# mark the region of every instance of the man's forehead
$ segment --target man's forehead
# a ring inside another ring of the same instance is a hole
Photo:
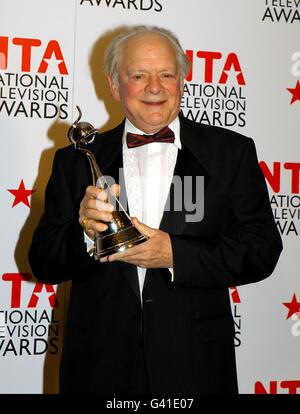
[[[177,68],[177,62],[174,48],[169,40],[162,36],[151,36],[146,36],[136,37],[129,39],[124,45],[120,58],[121,63],[128,67],[132,67],[138,65],[146,65],[150,62],[154,60],[162,58],[162,59],[167,61],[166,65],[170,68]]]
[[[175,53],[174,47],[170,40],[163,36],[155,34],[147,34],[140,36],[135,36],[130,38],[124,43],[123,48],[121,52],[127,55],[133,55],[137,53],[137,52],[145,56],[147,53],[147,51],[154,50],[157,52],[168,53]]]
[[[153,33],[149,32],[150,33],[146,33],[134,35],[128,38],[124,43],[124,45],[128,44],[132,42],[139,42],[144,43],[146,42],[157,41],[161,43],[166,43],[172,45],[171,41],[167,37],[162,34],[157,33]]]

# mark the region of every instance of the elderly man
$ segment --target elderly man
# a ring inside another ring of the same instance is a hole
[[[106,192],[89,185],[91,181],[87,160],[71,147],[57,151],[50,180],[46,189],[45,212],[34,234],[29,256],[33,272],[39,281],[56,284],[72,278],[72,282],[60,371],[60,392],[67,393],[234,393],[238,391],[234,347],[234,327],[227,287],[255,282],[268,277],[274,269],[283,246],[270,209],[266,185],[258,164],[253,141],[234,132],[189,121],[180,114],[180,101],[189,64],[175,36],[167,30],[155,27],[138,26],[127,29],[113,41],[106,52],[106,71],[112,95],[121,105],[126,118],[121,125],[96,137],[90,147],[105,175],[113,177],[118,183],[119,169],[123,168],[125,187],[114,186],[115,193],[126,192],[130,214],[134,224],[149,240],[124,251],[94,261],[87,252],[96,233],[105,231],[111,218],[112,205],[108,203]],[[184,186],[186,177],[192,177],[192,190],[182,189],[183,199],[181,212],[174,207],[176,187],[170,183],[179,177]],[[188,219],[187,202],[201,203],[198,194],[202,187],[197,177],[204,178],[204,213]]]

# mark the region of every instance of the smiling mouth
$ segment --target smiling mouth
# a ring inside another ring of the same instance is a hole
[[[154,101],[156,102],[148,101],[143,101],[144,104],[151,106],[158,106],[163,104],[167,101],[156,101],[158,102]]]

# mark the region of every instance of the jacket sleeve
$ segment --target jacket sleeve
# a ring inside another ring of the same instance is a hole
[[[74,196],[66,178],[62,161],[61,150],[57,150],[54,159],[52,173],[46,188],[45,197],[45,210],[34,233],[28,256],[29,260],[34,276],[40,281],[44,283],[56,284],[70,279],[86,277],[97,263],[96,261],[87,254],[83,231],[78,221],[79,204],[74,201]]]
[[[188,288],[193,287],[208,288],[236,286],[259,281],[271,275],[279,258],[282,248],[281,238],[276,226],[270,205],[266,183],[258,162],[254,143],[252,139],[248,139],[239,161],[237,170],[230,187],[230,224],[227,232],[211,238],[207,237],[193,237],[182,235],[170,235],[173,250],[174,272],[174,288]]]

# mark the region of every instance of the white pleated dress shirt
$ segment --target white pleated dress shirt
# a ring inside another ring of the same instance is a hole
[[[173,177],[178,151],[181,147],[180,134],[180,125],[178,117],[169,124],[169,128],[174,132],[175,138],[174,143],[157,143],[155,142],[134,148],[127,148],[126,137],[127,132],[139,134],[145,134],[139,130],[126,118],[123,136],[123,163],[125,183],[130,217],[138,217],[138,220],[150,227],[158,229],[162,218],[170,187]],[[146,269],[137,267],[141,299],[142,297],[142,291],[145,279]],[[85,235],[85,239],[88,251],[93,245],[92,241]],[[170,277],[173,276],[173,269],[169,269],[171,273]]]

